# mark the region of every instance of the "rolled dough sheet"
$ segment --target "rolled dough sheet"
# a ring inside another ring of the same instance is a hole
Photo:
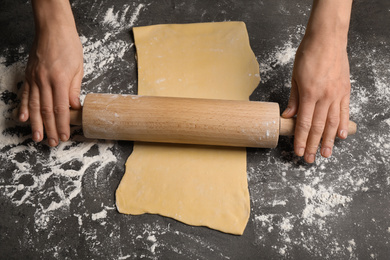
[[[242,234],[246,226],[250,212],[250,205],[246,171],[246,148],[234,148],[165,144],[137,143],[126,163],[126,172],[116,192],[116,202],[119,213],[134,214],[152,213],[170,217],[190,225],[205,226],[228,233]],[[258,63],[250,47],[246,28],[244,22],[223,22],[217,23],[157,25],[133,28],[137,52],[139,85],[138,86],[138,95],[208,98],[239,100],[248,100],[249,96],[257,86],[260,80]]]

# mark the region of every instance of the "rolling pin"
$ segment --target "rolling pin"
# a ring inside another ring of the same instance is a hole
[[[82,125],[84,135],[88,138],[153,142],[176,143],[246,147],[273,148],[277,146],[279,135],[294,135],[295,119],[285,119],[280,117],[279,104],[270,102],[202,99],[192,98],[157,97],[148,96],[105,94],[87,94],[82,110],[71,110],[71,125]],[[356,131],[356,124],[350,120],[348,133],[353,135]]]

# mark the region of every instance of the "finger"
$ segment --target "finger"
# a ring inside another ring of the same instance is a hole
[[[347,138],[348,133],[349,117],[349,108],[350,98],[350,94],[348,94],[341,100],[340,107],[340,121],[338,129],[338,137],[343,139]]]
[[[44,83],[42,84],[40,94],[41,115],[42,117],[49,145],[52,147],[56,146],[58,143],[58,136],[55,119],[54,115],[53,104],[53,94],[52,89],[49,84],[50,83]]]
[[[326,103],[322,102],[318,102],[316,105],[315,110],[313,116],[312,123],[307,141],[307,144],[304,157],[306,162],[311,163],[315,162],[315,156],[317,152],[322,136],[324,132],[326,122],[329,110],[329,105]]]
[[[69,95],[69,102],[70,106],[74,109],[79,109],[81,108],[80,97],[80,92],[83,74],[83,73],[82,69],[73,79],[70,86]]]
[[[292,117],[297,113],[299,104],[299,98],[297,85],[294,79],[292,79],[290,96],[289,101],[287,107],[283,113],[282,116],[286,118],[288,118]]]
[[[34,142],[38,142],[42,141],[43,137],[43,123],[41,115],[40,106],[40,94],[38,86],[33,82],[32,83],[29,87],[30,88],[28,106],[32,132]]]
[[[69,87],[65,81],[59,81],[52,84],[57,84],[52,88],[53,94],[53,109],[55,121],[56,129],[58,135],[61,141],[67,141],[69,137],[70,133],[70,126],[69,103],[69,90],[68,92]]]
[[[299,108],[298,110],[296,123],[295,130],[294,147],[295,153],[299,156],[303,156],[305,152],[307,140],[311,126],[315,107],[315,102],[301,98]]]
[[[327,158],[331,156],[335,138],[336,136],[340,120],[340,107],[338,103],[336,102],[330,106],[328,114],[325,128],[324,133],[322,137],[321,154],[323,157]]]
[[[29,98],[30,88],[29,84],[26,79],[23,85],[23,88],[21,98],[21,102],[19,110],[19,121],[21,122],[25,122],[28,120],[29,116],[29,108],[28,110]]]

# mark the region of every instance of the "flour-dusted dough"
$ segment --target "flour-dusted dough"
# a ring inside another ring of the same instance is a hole
[[[249,218],[250,206],[246,172],[246,150],[242,148],[234,148],[165,144],[135,143],[133,152],[126,163],[126,172],[116,192],[116,202],[119,212],[129,214],[154,213],[173,218],[188,224],[205,226],[232,234],[242,234]],[[245,24],[241,22],[223,22],[179,25],[159,25],[133,28],[138,60],[138,75],[139,79],[138,94],[143,95],[208,98],[247,100],[260,81],[257,61],[250,47]]]

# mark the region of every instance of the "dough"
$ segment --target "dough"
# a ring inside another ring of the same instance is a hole
[[[137,214],[150,213],[163,215],[191,225],[208,227],[232,234],[242,234],[249,218],[250,206],[246,172],[246,148],[236,148],[148,143],[135,143],[133,152],[127,161],[125,174],[116,192],[116,202],[119,212],[127,214]],[[168,96],[246,100],[257,86],[260,81],[258,64],[250,46],[245,24],[241,22],[224,22],[217,23],[157,25],[133,28],[138,60],[138,95]]]

